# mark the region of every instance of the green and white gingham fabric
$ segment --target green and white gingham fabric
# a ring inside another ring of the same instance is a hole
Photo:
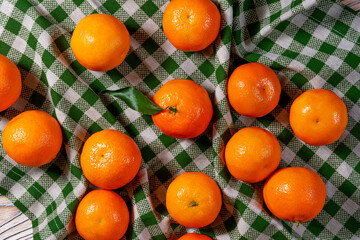
[[[64,0],[0,0],[0,52],[17,64],[22,74],[23,86],[21,97],[11,108],[0,115],[1,132],[9,120],[25,110],[40,109],[53,115],[60,123],[63,129],[64,143],[61,152],[53,162],[39,168],[29,168],[18,165],[0,148],[0,193],[5,195],[33,221],[34,239],[62,239],[75,230],[74,215],[77,205],[86,190],[87,184],[79,164],[79,156],[83,143],[91,134],[103,129],[112,128],[127,132],[135,141],[141,150],[143,161],[138,175],[131,183],[117,191],[127,202],[131,215],[131,223],[126,234],[125,239],[176,239],[187,232],[199,232],[220,240],[235,239],[360,239],[360,162],[360,101],[360,19],[354,11],[334,1],[291,0],[223,0],[216,2],[222,17],[221,32],[216,42],[202,52],[184,52],[176,50],[165,37],[162,28],[162,16],[168,1],[134,0],[108,0],[104,1]],[[234,179],[227,170],[223,160],[224,146],[233,133],[246,126],[257,126],[268,129],[280,140],[282,151],[280,167],[304,166],[318,172],[326,184],[327,197],[324,209],[315,219],[296,228],[295,224],[275,218],[264,205],[262,194],[263,183],[249,184]],[[178,140],[162,134],[149,117],[128,108],[124,103],[109,96],[97,95],[101,90],[122,88],[131,84],[150,97],[167,81],[176,78],[187,78],[199,83],[208,91],[214,106],[214,117],[205,134],[194,139]],[[73,56],[70,46],[71,33],[80,19],[93,13],[107,13],[115,16],[125,23],[131,35],[131,49],[126,59],[119,67],[106,73],[92,72],[81,66]],[[288,120],[291,103],[301,92],[313,88],[325,88],[333,91],[344,100],[348,110],[349,122],[340,140],[330,145],[318,147],[306,145],[295,137]],[[169,215],[165,206],[166,190],[173,178],[186,171],[203,171],[216,180],[223,192],[223,205],[219,216],[210,226],[199,229],[188,229],[177,224]],[[232,70],[246,61],[265,63],[277,72],[283,88],[279,105],[267,116],[255,119],[239,115],[229,106],[226,95],[227,78]]]

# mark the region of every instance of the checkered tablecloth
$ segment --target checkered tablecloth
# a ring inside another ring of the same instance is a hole
[[[335,1],[295,0],[269,1],[257,0],[220,0],[216,2],[222,17],[221,32],[216,42],[202,52],[184,52],[176,50],[165,37],[162,28],[162,16],[168,1],[134,0],[87,0],[42,0],[0,0],[0,52],[17,64],[22,74],[23,88],[20,99],[8,110],[0,113],[0,129],[1,133],[9,119],[26,110],[40,109],[53,115],[60,123],[63,129],[64,143],[61,152],[53,162],[39,168],[22,167],[9,158],[1,146],[0,153],[0,193],[5,195],[33,221],[34,239],[62,239],[75,230],[73,214],[80,199],[86,190],[87,184],[79,165],[79,154],[84,141],[93,133],[102,129],[113,128],[126,132],[135,140],[141,150],[143,161],[138,175],[131,183],[117,191],[126,201],[131,213],[131,223],[126,234],[126,239],[174,239],[188,232],[199,232],[217,239],[298,239],[359,239],[360,233],[360,162],[360,108],[359,104],[360,92],[360,19],[355,12]],[[262,191],[263,183],[249,184],[233,179],[226,168],[223,160],[224,146],[233,133],[246,126],[257,126],[268,129],[279,139],[283,151],[280,167],[295,166],[304,166],[318,172],[326,184],[327,197],[324,209],[314,220],[303,224],[298,228],[292,223],[275,218],[268,210],[263,202]],[[195,139],[178,140],[162,134],[152,121],[151,116],[142,115],[110,96],[99,95],[100,90],[121,88],[132,85],[150,97],[167,81],[176,78],[191,79],[200,84],[208,91],[214,106],[214,117],[206,133]],[[131,49],[126,59],[119,67],[106,73],[93,72],[85,69],[75,59],[70,48],[71,33],[80,19],[92,13],[107,13],[115,16],[125,23],[131,35]],[[340,140],[330,145],[318,147],[306,145],[295,137],[288,120],[289,111],[292,101],[302,92],[312,88],[325,88],[333,91],[345,101],[349,116],[349,123]],[[174,177],[185,171],[203,171],[216,180],[223,192],[223,205],[219,217],[210,226],[199,229],[186,229],[170,218],[165,206],[165,195],[167,187]],[[226,80],[233,69],[246,61],[265,63],[277,72],[283,88],[279,105],[267,116],[255,119],[239,115],[229,106],[226,96]]]

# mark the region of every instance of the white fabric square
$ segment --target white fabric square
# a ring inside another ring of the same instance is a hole
[[[22,23],[24,27],[25,26],[30,32],[35,21],[28,15],[25,15]]]
[[[173,158],[174,160],[174,158],[171,152],[167,149],[164,150],[157,155],[157,158],[161,160],[160,161],[164,164],[162,165],[165,165],[171,161]]]
[[[354,169],[350,166],[344,161],[337,169],[338,174],[339,173],[346,178],[348,178],[351,173],[353,170]]]
[[[324,27],[320,25],[318,25],[318,26],[313,33],[313,36],[323,41],[325,41],[329,34],[330,34],[330,30],[329,30]]]
[[[316,153],[319,157],[325,161],[329,158],[332,153],[331,149],[330,149],[326,146],[320,146],[316,152]]]
[[[193,161],[197,167],[201,170],[202,170],[208,166],[210,164],[212,164],[210,162],[204,154],[202,154],[200,155],[193,160]]]
[[[348,198],[346,202],[344,204],[343,203],[341,207],[347,212],[351,215],[352,215],[359,209],[359,205],[352,200],[353,199]]]
[[[355,105],[350,109],[349,114],[352,118],[358,122],[360,121],[360,107],[357,105]]]
[[[23,187],[23,186],[18,183],[15,183],[11,188],[9,191],[14,195],[14,197],[18,199],[28,191]]]
[[[80,20],[86,16],[81,10],[80,8],[76,8],[69,16],[77,25],[80,21]]]
[[[123,9],[131,16],[140,8],[136,2],[132,0],[129,0],[125,2],[122,6]]]
[[[14,5],[11,3],[5,0],[6,1],[3,1],[0,7],[0,12],[4,13],[6,16],[10,17],[12,12],[14,8]]]
[[[153,71],[159,67],[161,65],[151,56],[150,56],[146,58],[143,63],[145,64],[147,68],[151,71]]]
[[[293,39],[286,34],[284,33],[282,33],[279,37],[278,39],[277,37],[276,44],[277,44],[286,49],[288,49],[288,48],[292,42]]]
[[[78,93],[71,88],[70,88],[65,92],[66,93],[62,96],[66,99],[71,103],[73,104],[77,102],[81,97]]]
[[[153,20],[149,18],[141,27],[146,33],[150,36],[156,32],[159,28],[159,27]]]
[[[285,148],[282,152],[281,156],[284,161],[289,164],[294,159],[296,155],[290,148],[286,147]]]
[[[138,74],[134,71],[132,71],[126,76],[124,77],[134,86],[138,85],[142,80]]]
[[[339,68],[343,63],[343,61],[337,57],[332,55],[327,59],[326,63],[329,67],[336,71],[336,70],[340,69]]]
[[[178,139],[179,144],[181,145],[183,149],[187,149],[193,142],[194,144],[194,141],[190,139]]]
[[[244,235],[248,230],[250,226],[243,218],[240,218],[237,225],[239,233],[242,235]]]
[[[55,181],[47,190],[47,191],[53,199],[56,199],[59,195],[61,193],[61,189],[57,183]]]
[[[188,75],[190,75],[197,70],[197,68],[195,64],[189,59],[189,58],[185,60],[180,66]]]
[[[47,49],[47,48],[52,42],[52,37],[45,31],[43,31],[40,35],[38,39],[38,40],[42,46],[46,49]]]
[[[220,64],[222,64],[229,60],[230,56],[230,52],[228,51],[226,46],[224,45],[218,50],[217,55],[217,56],[219,59]]]
[[[140,133],[140,135],[147,144],[149,144],[158,138],[157,137],[157,136],[151,128],[152,127],[149,127],[147,128],[143,131]]]
[[[166,40],[161,46],[161,47],[167,54],[168,55],[170,56],[171,55],[176,51],[176,48],[171,44],[169,40]]]
[[[38,218],[39,218],[41,214],[45,211],[45,208],[40,202],[36,201],[29,207],[29,211],[30,211]]]
[[[126,108],[124,112],[127,118],[132,122],[139,118],[142,115],[139,112],[132,109],[130,108]]]
[[[327,223],[326,227],[329,231],[335,235],[337,234],[342,227],[343,225],[333,218]]]

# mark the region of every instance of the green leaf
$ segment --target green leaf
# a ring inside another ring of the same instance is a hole
[[[114,90],[108,90],[101,92],[104,94],[109,94],[122,100],[131,108],[143,114],[148,115],[152,115],[160,112],[164,110],[155,104],[144,95],[144,94],[139,91],[134,87],[127,87],[122,89]]]

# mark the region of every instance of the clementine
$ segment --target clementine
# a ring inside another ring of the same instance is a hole
[[[339,139],[346,128],[348,118],[347,113],[347,109],[344,103],[336,94],[329,90],[323,89],[313,89],[305,92],[295,99],[290,109],[290,124],[296,136],[303,141],[308,144],[316,146],[330,144]]]
[[[190,80],[180,79],[176,79],[167,82],[156,92],[153,98],[153,102],[161,108],[166,108],[165,110],[152,116],[153,121],[158,128],[167,135],[176,138],[193,138],[200,135],[205,131],[211,120],[213,112],[211,101],[205,89],[196,83]]]
[[[275,72],[270,68],[260,63],[247,63],[236,68],[229,78],[227,88],[229,101],[232,107],[240,114],[251,117],[261,117],[266,115],[272,111],[277,105],[279,101],[281,92],[281,84]]]
[[[22,84],[20,72],[16,65],[12,62],[6,57],[0,54],[0,112],[5,110],[11,106],[19,97],[21,93]]]
[[[86,68],[96,71],[108,71],[120,65],[124,60],[130,48],[130,36],[124,24],[120,20],[113,16],[106,14],[93,14],[83,18],[77,25],[72,35],[71,42],[71,47],[76,59]]]
[[[169,41],[178,49],[184,51],[201,51],[210,45],[216,38],[219,32],[221,20],[219,10],[213,2],[209,0],[172,0],[166,7],[163,17],[163,26],[164,32]]]
[[[281,158],[281,148],[279,142],[273,134],[264,129],[256,127],[247,127],[240,130],[235,134],[231,138],[228,142],[225,149],[225,159],[228,170],[235,178],[246,182],[253,183],[261,181],[268,177],[279,165]]]
[[[92,135],[86,140],[80,158],[81,167],[86,178],[94,185],[106,189],[117,189],[129,183],[136,175],[140,169],[141,161],[141,154],[139,149],[134,140],[127,135],[117,130],[107,129],[108,130],[103,130]]]
[[[212,240],[211,238],[205,235],[196,233],[190,233],[186,234],[179,238],[178,240]]]
[[[269,210],[277,217],[281,219],[290,221],[297,224],[313,219],[319,214],[325,204],[326,194],[326,190],[325,185],[320,176],[312,170],[302,167],[290,167],[288,168],[284,168],[277,171],[266,181],[263,191],[264,200]]]
[[[77,209],[75,217],[75,224],[78,232],[85,240],[97,240],[102,239],[113,240],[117,240],[123,237],[127,230],[129,223],[129,211],[124,200],[119,195],[112,191],[106,190],[94,190],[87,194],[80,202]]]
[[[206,174],[199,172],[185,172],[172,181],[168,188],[166,195],[166,207],[171,217],[180,224],[186,227],[200,228],[210,224],[216,219],[221,209],[222,201],[221,191],[215,181]]]
[[[8,122],[2,134],[2,143],[5,151],[13,160],[22,165],[30,167],[38,167],[48,163],[54,159],[60,150],[62,143],[62,133],[61,128],[57,120],[50,115],[44,112],[36,110],[32,110],[30,111],[26,111],[18,115]]]

